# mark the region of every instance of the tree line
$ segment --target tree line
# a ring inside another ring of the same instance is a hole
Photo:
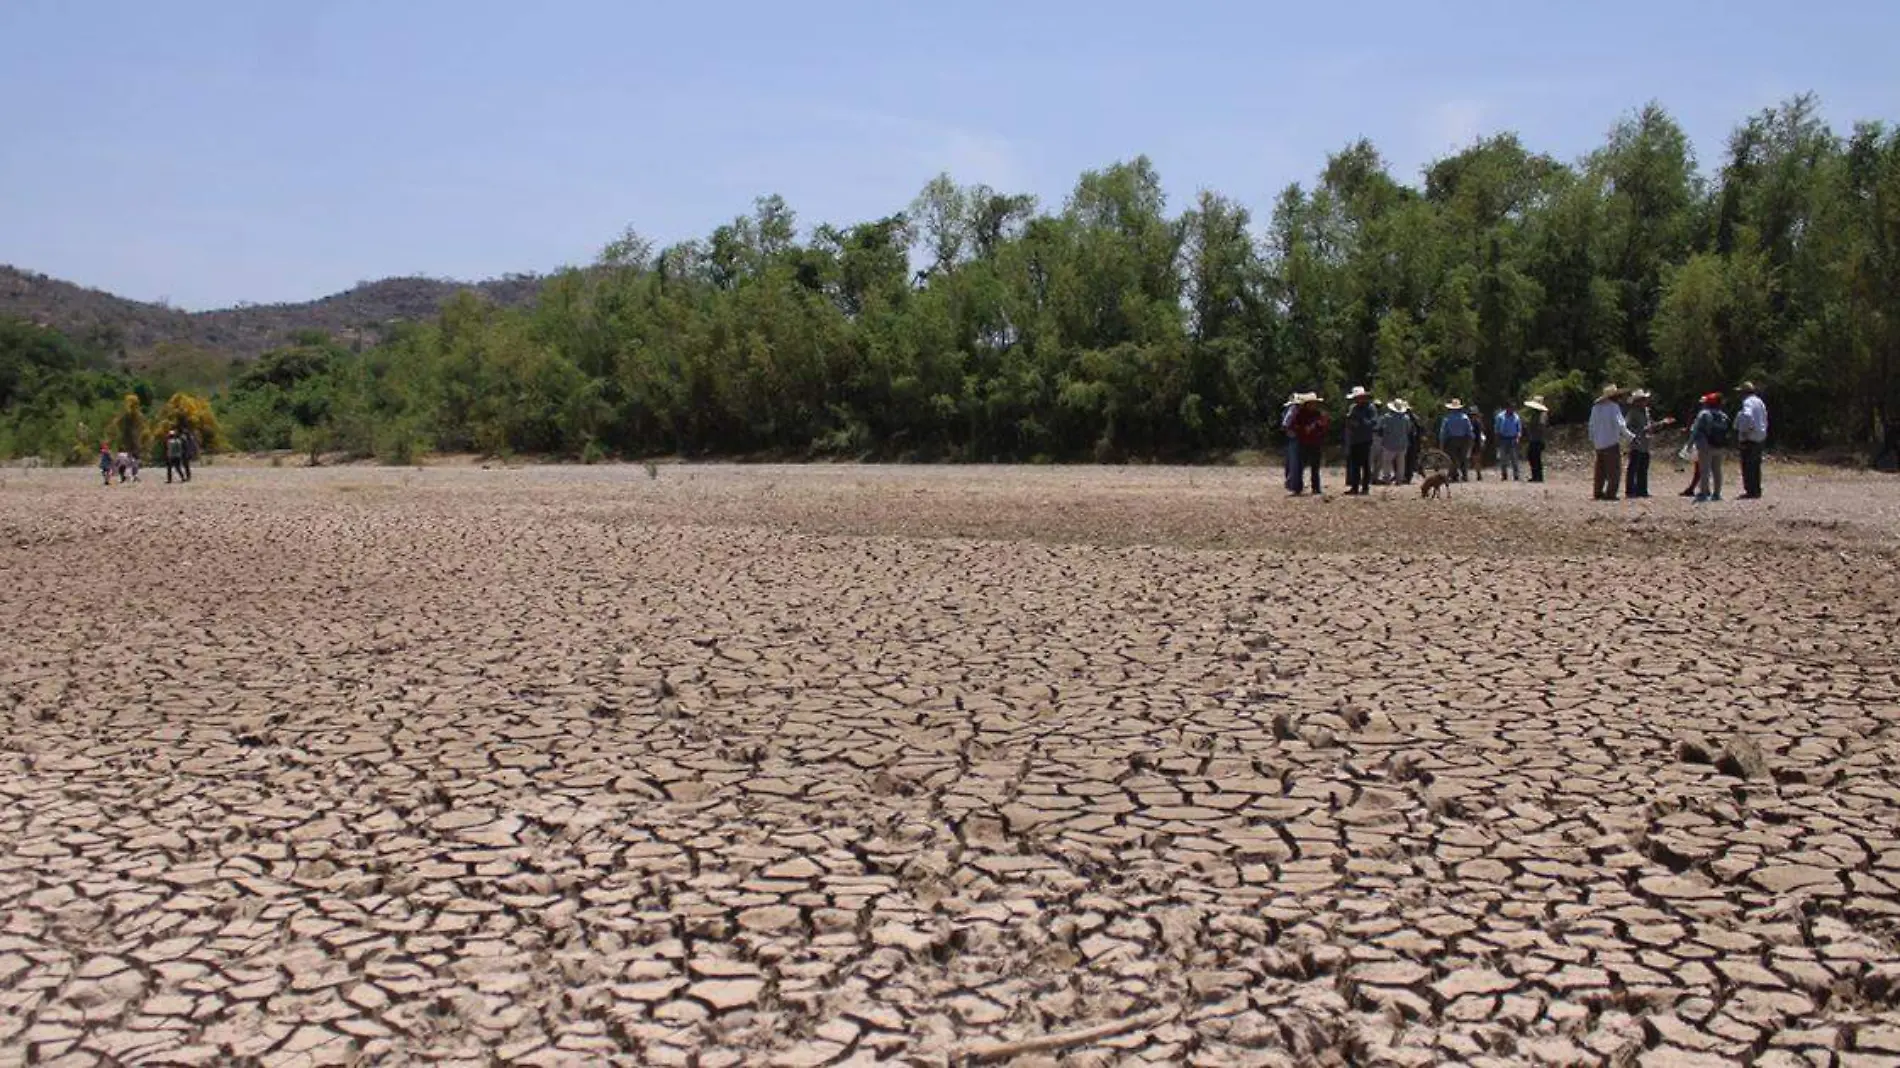
[[[657,248],[631,229],[605,247],[596,264],[550,276],[532,307],[508,311],[462,293],[435,316],[359,353],[312,333],[241,368],[214,400],[227,438],[240,448],[354,452],[403,461],[423,450],[596,456],[755,454],[982,460],[1188,458],[1277,443],[1279,402],[1296,389],[1338,397],[1352,384],[1423,406],[1454,395],[1487,407],[1541,392],[1558,420],[1580,418],[1600,383],[1644,386],[1685,411],[1698,394],[1753,378],[1772,403],[1781,446],[1865,445],[1900,423],[1900,130],[1872,121],[1838,133],[1805,95],[1746,119],[1704,173],[1680,125],[1657,104],[1626,115],[1588,157],[1567,163],[1529,150],[1512,133],[1487,137],[1424,168],[1420,184],[1400,182],[1364,140],[1331,156],[1313,184],[1286,187],[1265,221],[1212,190],[1174,214],[1146,157],[1084,173],[1060,206],[939,176],[904,211],[853,225],[800,229],[790,205],[772,195],[702,239]]]

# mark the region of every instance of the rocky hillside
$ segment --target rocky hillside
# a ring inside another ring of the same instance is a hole
[[[344,340],[374,343],[391,323],[428,318],[455,292],[471,288],[498,304],[514,307],[531,302],[540,290],[542,278],[520,275],[473,284],[425,278],[393,278],[365,284],[318,300],[293,304],[253,305],[195,313],[133,300],[0,264],[0,316],[20,318],[54,328],[136,364],[164,343],[177,343],[234,357],[249,358],[283,343],[294,331],[318,329]]]

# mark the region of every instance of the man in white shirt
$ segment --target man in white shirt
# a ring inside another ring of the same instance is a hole
[[[1605,501],[1617,501],[1621,473],[1621,445],[1630,436],[1620,402],[1627,392],[1613,384],[1605,387],[1590,412],[1589,435],[1596,453],[1594,499]]]
[[[1741,499],[1760,499],[1762,495],[1761,467],[1763,446],[1768,432],[1768,414],[1765,404],[1759,396],[1754,382],[1744,382],[1737,388],[1743,398],[1734,426],[1739,448],[1744,490]]]

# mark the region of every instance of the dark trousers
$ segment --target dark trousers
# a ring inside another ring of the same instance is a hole
[[[1649,497],[1649,476],[1651,455],[1648,451],[1632,449],[1627,460],[1625,487],[1626,495],[1632,497]]]
[[[1601,500],[1617,500],[1621,473],[1621,462],[1620,447],[1612,447],[1596,450],[1595,467],[1595,498]]]
[[[1739,447],[1744,496],[1752,498],[1760,497],[1762,493],[1762,443],[1743,441]]]
[[[192,475],[190,458],[188,454],[181,460],[183,475],[183,479],[187,481],[191,480]]]
[[[1405,457],[1404,468],[1404,482],[1408,485],[1412,482],[1418,470],[1418,463],[1421,447],[1420,441],[1415,437],[1409,441]]]
[[[1451,466],[1447,476],[1453,481],[1466,481],[1472,445],[1472,440],[1468,438],[1451,438],[1442,443],[1450,459]]]
[[[1298,492],[1300,488],[1300,471],[1297,442],[1290,438],[1286,441],[1284,481],[1287,492]]]
[[[1360,494],[1368,493],[1371,485],[1371,443],[1354,443],[1349,446],[1347,466],[1347,477],[1349,485],[1349,492]]]
[[[1543,457],[1544,453],[1544,442],[1540,440],[1533,440],[1527,444],[1527,457],[1530,469],[1530,482],[1539,483],[1544,481]]]
[[[178,476],[181,482],[189,477],[185,472],[182,458],[171,458],[167,457],[167,483],[172,483],[174,474]]]
[[[1321,477],[1322,445],[1301,443],[1297,447],[1299,469],[1296,473],[1294,493],[1300,492],[1299,486],[1305,479],[1306,472],[1310,471],[1311,485],[1312,492],[1316,495],[1321,494]]]

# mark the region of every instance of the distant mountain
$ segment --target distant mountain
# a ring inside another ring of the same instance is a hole
[[[281,345],[297,330],[321,330],[347,343],[375,344],[391,324],[428,319],[457,291],[472,290],[501,306],[521,306],[534,301],[545,279],[523,274],[473,284],[417,277],[393,278],[362,284],[344,292],[303,303],[256,305],[193,313],[126,298],[0,264],[0,317],[20,318],[56,329],[78,340],[120,356],[135,367],[160,346],[171,342],[238,358],[251,358]]]

